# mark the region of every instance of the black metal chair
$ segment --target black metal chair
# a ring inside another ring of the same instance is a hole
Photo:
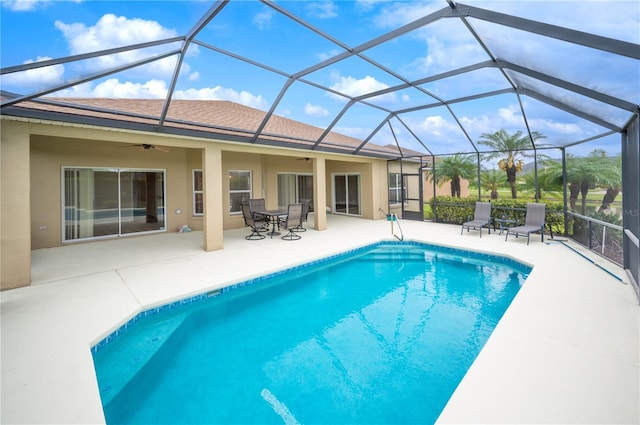
[[[292,231],[299,232],[304,232],[307,230],[304,226],[303,228],[303,223],[308,221],[308,215],[309,213],[311,200],[309,199],[301,199],[300,202],[302,205],[301,221],[299,226],[298,226]]]
[[[250,240],[260,240],[267,237],[259,232],[263,230],[266,223],[263,219],[257,219],[251,211],[249,204],[243,202],[242,207],[242,211],[245,225],[251,228],[252,232],[251,234],[245,237],[245,239]]]
[[[295,229],[301,225],[302,213],[302,207],[303,209],[301,202],[296,204],[290,204],[288,207],[288,213],[286,218],[281,223],[284,228],[289,232],[282,237],[283,240],[297,240],[301,239],[301,236],[297,234]]]

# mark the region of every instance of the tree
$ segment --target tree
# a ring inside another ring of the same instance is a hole
[[[598,185],[605,185],[610,186],[615,184],[616,179],[621,179],[620,173],[612,162],[605,156],[603,151],[599,150],[594,150],[586,157],[568,157],[566,161],[567,167],[567,179],[569,183],[570,201],[570,209],[575,212],[578,195],[581,195],[581,214],[586,215],[586,200],[589,189]]]
[[[615,200],[621,189],[622,181],[622,157],[620,154],[615,161],[612,161],[611,166],[606,174],[604,182],[607,186],[607,190],[603,197],[602,203],[598,210],[598,213],[603,213],[608,211],[611,205]]]
[[[429,169],[428,173],[438,185],[450,180],[451,192],[452,197],[461,197],[461,178],[470,179],[475,175],[477,168],[475,161],[469,156],[456,154],[451,156],[446,157],[440,161],[436,161],[434,170]]]
[[[562,190],[562,171],[561,164],[554,162],[548,162],[555,165],[549,166],[547,163],[543,162],[543,167],[538,170],[537,177],[537,185],[535,179],[535,173],[532,171],[522,176],[525,186],[535,191],[537,186],[537,199],[541,199],[543,191],[546,192],[554,192]]]
[[[485,155],[485,159],[501,158],[498,162],[498,167],[502,170],[506,172],[507,180],[511,188],[512,199],[517,199],[516,178],[516,174],[521,171],[524,164],[523,158],[534,157],[536,153],[529,153],[533,147],[532,140],[534,141],[547,137],[538,132],[531,132],[531,139],[528,135],[522,136],[522,131],[518,131],[511,136],[503,129],[491,134],[482,134],[478,143],[490,147],[494,152]]]
[[[490,198],[493,199],[498,199],[498,189],[504,185],[506,181],[504,173],[499,170],[491,169],[493,170],[485,170],[481,171],[481,182],[483,189],[491,191]]]

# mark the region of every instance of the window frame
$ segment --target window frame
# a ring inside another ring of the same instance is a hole
[[[244,189],[240,190],[236,189],[232,190],[229,184],[229,214],[233,216],[243,214],[241,209],[234,211],[233,206],[232,194],[243,193],[247,194],[245,198],[242,199],[247,203],[252,197],[252,188],[253,174],[252,170],[234,169],[230,169],[227,173],[229,181],[230,181],[232,177],[231,173],[248,173],[248,178],[247,180],[249,185],[248,189]]]
[[[407,196],[406,197],[407,191],[406,176],[404,176],[400,173],[390,172],[389,175],[389,205],[401,205],[403,199],[406,200]],[[396,194],[396,201],[392,201],[391,194],[393,190]],[[394,182],[395,184],[392,188],[391,182],[391,178],[395,175]],[[408,204],[408,200],[403,203]],[[400,183],[400,185],[397,184]]]
[[[202,169],[192,169],[192,215],[195,216],[200,217],[204,215],[204,178]],[[196,175],[198,172],[200,175],[200,182],[201,188],[198,191],[196,181],[197,183]],[[197,202],[198,195],[201,195],[201,202],[200,204],[202,211],[198,211],[198,200]]]

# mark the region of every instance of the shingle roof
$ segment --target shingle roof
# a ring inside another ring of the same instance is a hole
[[[363,144],[362,140],[331,131],[318,143],[325,130],[277,115],[271,116],[257,138],[254,138],[266,115],[264,111],[228,101],[212,100],[172,100],[168,109],[162,132],[181,134],[196,134],[201,137],[222,139],[259,144],[275,145],[317,150],[350,153]],[[164,106],[164,100],[160,99],[84,98],[61,98],[57,97],[19,103],[12,108],[2,112],[17,116],[20,109],[30,116],[35,111],[44,113],[46,118],[66,122],[78,122],[109,126],[129,124],[128,128],[152,131],[158,131],[158,121]],[[399,150],[392,145],[382,146],[368,142],[359,153],[366,156],[380,156],[393,158],[399,156]]]

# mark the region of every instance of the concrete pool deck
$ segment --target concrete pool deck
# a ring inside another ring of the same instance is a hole
[[[89,348],[142,310],[391,237],[389,222],[329,215],[327,231],[307,230],[299,241],[289,242],[277,238],[258,241],[246,241],[247,228],[224,232],[224,250],[204,253],[201,233],[168,233],[75,245],[32,251],[32,286],[0,292],[1,396],[1,424],[82,424],[105,423]],[[401,220],[404,238],[505,255],[534,266],[533,271],[442,413],[438,423],[640,423],[640,306],[624,270],[570,242],[569,244],[623,280],[622,282],[559,242],[542,243],[536,234],[528,247],[524,238],[504,240],[504,235],[469,232],[461,236],[459,226]]]

